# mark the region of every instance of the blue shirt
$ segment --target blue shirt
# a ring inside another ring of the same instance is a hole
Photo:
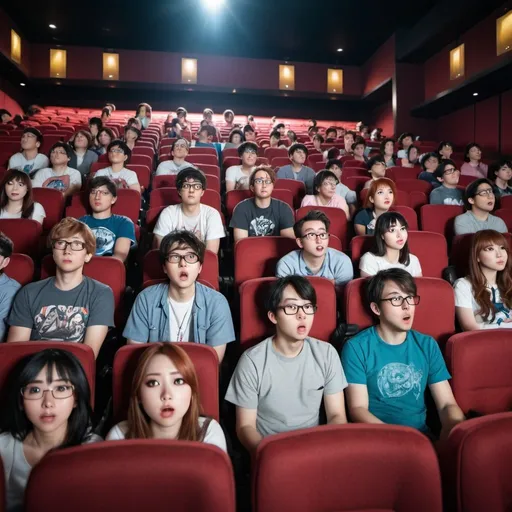
[[[164,342],[177,341],[170,339],[169,307],[168,298],[168,283],[151,286],[140,292],[135,301],[123,333],[125,338],[141,343],[152,342]],[[192,311],[193,342],[215,346],[223,345],[235,341],[235,334],[231,314],[227,300],[222,294],[199,283],[196,283],[194,303]]]
[[[341,352],[342,364],[349,384],[362,384],[367,386],[370,412],[385,423],[409,426],[424,432],[428,431],[426,424],[426,411],[424,392],[427,386],[450,379],[451,377],[447,369],[438,345],[433,338],[413,330],[409,331],[404,342],[399,345],[392,345],[383,341],[378,334],[375,327],[370,327],[348,340]]]
[[[303,276],[316,276],[334,280],[336,285],[342,285],[353,279],[353,266],[349,257],[344,253],[332,248],[327,248],[323,264],[318,272],[314,273],[310,270],[305,261],[303,255],[303,250],[296,250],[289,253],[278,261],[276,269],[276,277],[283,277],[295,274]]]
[[[127,238],[131,240],[131,246],[136,242],[134,223],[127,217],[113,214],[109,217],[104,219],[97,219],[90,215],[83,216],[79,220],[84,223],[90,228],[94,235],[96,240],[96,256],[110,256],[114,254],[115,243],[118,238]]]
[[[0,343],[4,341],[7,330],[6,320],[9,315],[15,296],[21,286],[17,281],[9,277],[5,274],[1,272],[0,277]]]

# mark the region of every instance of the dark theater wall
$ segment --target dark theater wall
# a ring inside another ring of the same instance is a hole
[[[362,95],[367,95],[376,89],[385,82],[393,77],[395,72],[395,36],[393,35],[372,55],[362,67],[363,85]]]
[[[394,134],[394,121],[392,101],[390,100],[382,105],[374,109],[370,117],[369,121],[372,127],[378,127],[383,129],[383,135],[387,137],[392,137]]]

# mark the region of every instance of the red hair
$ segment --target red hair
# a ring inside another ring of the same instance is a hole
[[[393,191],[393,199],[391,205],[392,206],[395,204],[397,192],[395,182],[388,178],[383,177],[372,181],[370,186],[366,197],[364,203],[364,208],[372,208],[373,210],[374,204],[370,201],[370,197],[373,199],[379,188],[389,187]]]

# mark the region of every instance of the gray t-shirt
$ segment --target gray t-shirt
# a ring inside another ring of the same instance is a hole
[[[268,208],[261,208],[257,207],[253,198],[249,198],[241,202],[235,207],[230,224],[230,228],[236,228],[248,231],[248,237],[259,236],[280,236],[280,231],[294,226],[294,214],[290,206],[282,201],[273,198]]]
[[[23,327],[32,328],[30,340],[56,340],[83,343],[86,330],[90,326],[100,325],[110,327],[114,326],[114,298],[111,288],[95,280],[84,276],[82,282],[72,290],[66,291],[59,290],[55,285],[55,278],[53,277],[26,285],[16,295],[8,321],[9,325]]]
[[[298,180],[304,182],[306,190],[306,194],[310,195],[314,193],[313,184],[314,179],[316,175],[315,171],[307,166],[303,166],[298,173],[294,172],[294,171],[291,165],[287,165],[280,168],[277,173],[277,178],[282,179],[291,179]]]
[[[335,190],[335,193],[345,199],[348,205],[355,204],[353,205],[357,204],[357,196],[355,192],[351,190],[345,185],[342,183],[338,183]]]
[[[430,196],[430,204],[450,205],[464,206],[463,195],[463,191],[457,188],[448,188],[443,185],[431,191]]]
[[[6,321],[10,311],[15,296],[21,285],[15,280],[2,273],[0,276],[0,343],[4,341],[5,336],[7,329]]]
[[[273,346],[272,336],[243,353],[234,372],[225,397],[227,401],[245,409],[257,409],[257,430],[262,436],[304,428],[318,426],[320,407],[324,396],[342,392],[347,383],[340,359],[333,346],[326,342],[310,338],[305,339],[303,348],[299,355],[293,358],[289,358],[277,352]]]
[[[475,233],[482,230],[494,230],[500,233],[506,233],[508,230],[504,221],[499,217],[489,214],[487,221],[481,221],[476,218],[471,211],[467,211],[467,212],[456,217],[454,223],[455,234],[459,235],[471,233]]]

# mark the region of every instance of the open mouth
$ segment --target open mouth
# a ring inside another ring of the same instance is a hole
[[[56,416],[54,415],[42,415],[41,417],[40,415],[40,420],[44,423],[52,423],[55,419]]]
[[[163,418],[171,418],[174,412],[174,408],[170,407],[165,407],[161,409],[161,411],[160,416]]]
[[[181,270],[179,274],[179,279],[184,281],[188,279],[188,272],[184,270]]]
[[[404,244],[404,240],[397,240],[397,244],[399,245],[403,245]]]
[[[411,315],[407,314],[409,315],[406,315],[402,318],[403,322],[407,324],[411,322],[411,317],[412,319]]]
[[[305,325],[303,324],[299,324],[297,328],[297,333],[302,335],[305,334],[307,329]]]

